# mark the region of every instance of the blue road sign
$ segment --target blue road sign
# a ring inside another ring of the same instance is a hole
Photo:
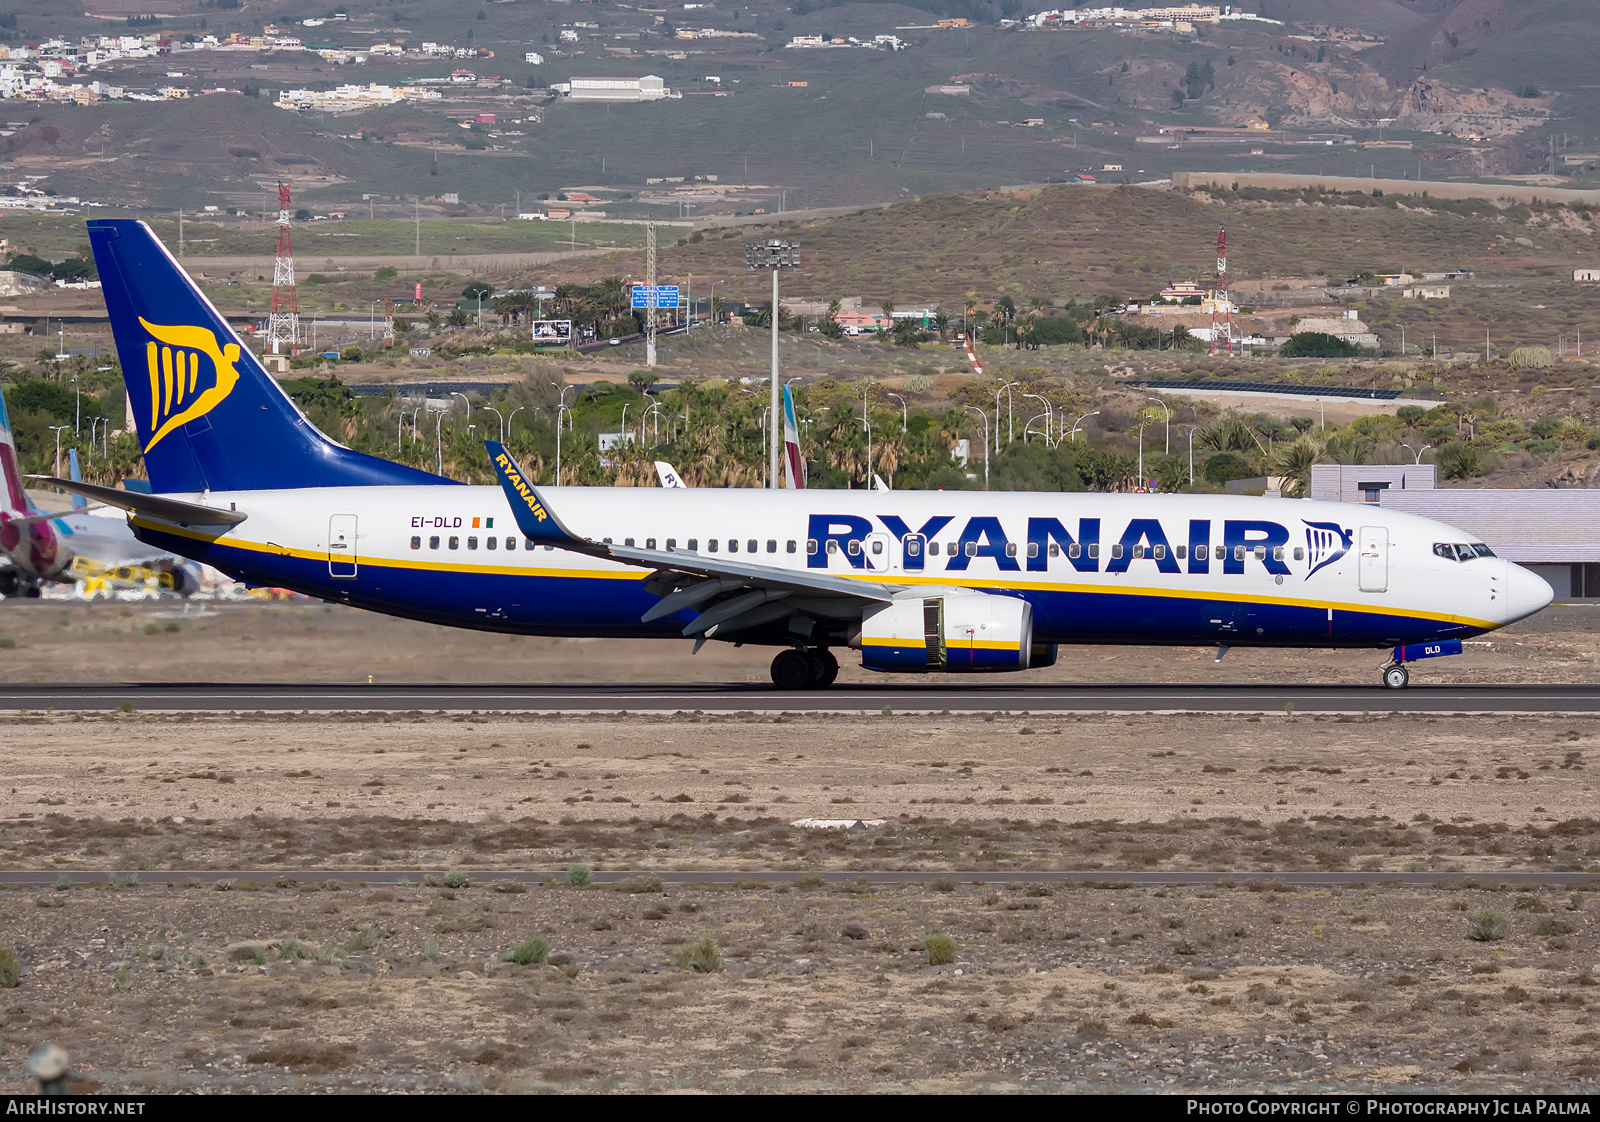
[[[676,308],[680,305],[679,285],[659,285],[654,288],[654,300],[650,300],[652,294],[650,286],[636,285],[631,287],[631,307],[639,309],[658,308]]]

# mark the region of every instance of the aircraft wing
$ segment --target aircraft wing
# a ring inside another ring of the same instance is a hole
[[[231,526],[244,522],[249,515],[238,511],[213,508],[160,495],[146,494],[43,475],[29,475],[28,479],[54,485],[64,490],[120,509],[182,526]],[[59,512],[51,518],[59,518],[63,515]]]
[[[682,611],[699,608],[702,614],[685,628],[685,636],[733,631],[777,619],[791,610],[783,601],[801,601],[814,610],[820,600],[832,600],[841,610],[857,610],[866,603],[891,601],[899,586],[823,573],[812,573],[703,555],[695,552],[649,550],[594,541],[576,534],[566,527],[499,442],[485,443],[522,534],[534,542],[655,570],[645,588],[663,599],[642,617],[644,623]]]

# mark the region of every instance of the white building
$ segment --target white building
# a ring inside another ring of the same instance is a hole
[[[599,101],[649,101],[675,96],[673,92],[667,89],[661,76],[648,75],[638,78],[571,78],[569,97],[574,100]]]

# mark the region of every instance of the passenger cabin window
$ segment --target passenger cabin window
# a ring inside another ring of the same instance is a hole
[[[1266,554],[1266,550],[1265,546],[1256,546],[1254,550],[1255,557],[1258,561],[1265,560]]]
[[[532,550],[536,547],[536,543],[531,539],[525,539],[524,544],[525,549]]]
[[[940,547],[939,542],[936,541],[928,543],[928,552],[930,556],[937,556],[940,552]]]
[[[517,547],[517,539],[514,537],[507,537],[505,540],[505,549],[508,551],[514,551]]]
[[[1135,544],[1132,548],[1132,555],[1134,559],[1140,559],[1144,557],[1146,547],[1142,544]]]
[[[1219,545],[1215,547],[1214,558],[1217,560],[1225,560],[1227,555],[1227,551],[1225,546]],[[1239,559],[1242,559],[1242,552],[1239,555]],[[1238,548],[1242,550],[1242,546]]]
[[[450,536],[448,539],[448,548],[451,550],[455,550],[459,549],[459,538],[456,536]]]
[[[698,552],[698,539],[687,539],[687,549],[691,552]]]
[[[739,544],[737,539],[729,539],[728,544],[728,552],[733,553],[737,553],[739,549]]]
[[[656,539],[652,537],[645,540],[645,548],[651,550],[656,550]]]
[[[708,551],[712,553],[718,552],[719,545],[717,539],[708,539],[707,546]]]
[[[967,542],[965,546],[965,552],[967,557],[972,558],[977,556],[977,542]]]
[[[818,549],[818,542],[814,539],[806,539],[806,553],[808,556],[817,554]]]
[[[1272,551],[1272,556],[1275,561],[1280,561],[1284,560],[1285,551],[1283,546],[1275,546]]]
[[[796,540],[791,539],[786,541],[786,552],[790,554],[795,554],[797,551],[797,544]]]
[[[553,551],[555,547],[553,544],[546,543],[542,548],[546,551]]]
[[[1181,544],[1173,548],[1175,556],[1179,561],[1185,559],[1187,554],[1187,546]]]
[[[860,554],[861,550],[861,544],[859,540],[855,539],[850,539],[847,545],[847,551],[852,556],[856,556]]]
[[[879,555],[883,554],[884,544],[881,540],[875,540],[872,544],[872,551],[874,555]]]
[[[625,547],[634,547],[635,543],[635,539],[631,537],[626,537],[624,542]]]
[[[1088,552],[1088,556],[1092,559],[1098,559],[1100,555],[1100,548],[1098,543],[1092,543],[1087,546]]]
[[[836,555],[838,552],[838,544],[836,540],[830,539],[827,542],[826,552],[830,555]]]
[[[421,547],[421,536],[413,536],[410,541],[410,548],[414,550],[419,550]]]
[[[769,539],[767,543],[767,553],[776,553],[778,549],[778,542],[774,539]]]
[[[495,550],[498,546],[498,539],[494,537],[488,537],[485,541],[485,547],[490,550]]]
[[[470,550],[476,550],[478,547],[478,538],[475,536],[469,536],[467,539],[467,548]]]
[[[920,556],[921,552],[921,543],[916,537],[908,537],[904,539],[904,547],[906,555],[912,557]]]
[[[1039,547],[1037,542],[1030,542],[1028,545],[1027,555],[1030,559],[1039,557]]]
[[[1124,554],[1124,547],[1120,542],[1112,544],[1110,553],[1111,559],[1121,559]]]
[[[1050,542],[1048,549],[1048,556],[1054,558],[1060,556],[1060,547],[1058,543]]]
[[[757,553],[759,545],[758,541],[754,539],[749,539],[746,544],[748,553]]]
[[[1293,554],[1294,560],[1299,561],[1304,559],[1304,547],[1295,547]]]
[[[1242,561],[1245,559],[1246,551],[1246,547],[1242,545],[1237,545],[1234,549],[1234,559],[1237,561]]]
[[[429,539],[429,548],[433,550],[439,549],[440,545],[440,538],[437,536],[431,536]]]
[[[676,548],[676,539],[672,538],[667,538],[665,544],[666,551],[674,551]]]
[[[1017,553],[1017,545],[1013,542],[1007,542],[1005,546],[1005,555],[1010,558],[1016,557]]]

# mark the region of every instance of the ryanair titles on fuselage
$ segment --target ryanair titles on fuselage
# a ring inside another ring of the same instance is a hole
[[[1174,535],[1156,518],[1134,518],[1115,539],[1104,533],[1101,518],[1080,518],[1072,531],[1056,517],[1029,517],[1023,541],[1010,537],[998,516],[974,516],[966,520],[951,550],[936,559],[945,571],[965,572],[976,558],[990,558],[1001,572],[1047,572],[1051,556],[1064,557],[1078,572],[1126,573],[1135,560],[1147,560],[1165,574],[1244,574],[1247,559],[1257,560],[1270,575],[1290,575],[1288,560],[1309,560],[1308,576],[1342,558],[1353,543],[1353,531],[1325,522],[1304,522],[1304,545],[1290,547],[1293,530],[1279,523],[1260,519],[1191,519]],[[808,568],[827,568],[833,555],[843,556],[853,568],[869,570],[879,567],[861,544],[878,529],[864,516],[815,514],[809,519],[808,538],[817,543],[814,553],[808,545]],[[901,567],[908,571],[924,570],[930,552],[920,545],[937,539],[956,519],[938,515],[913,528],[896,515],[877,515],[877,520],[888,533],[903,542],[917,542],[919,548],[902,550]]]

